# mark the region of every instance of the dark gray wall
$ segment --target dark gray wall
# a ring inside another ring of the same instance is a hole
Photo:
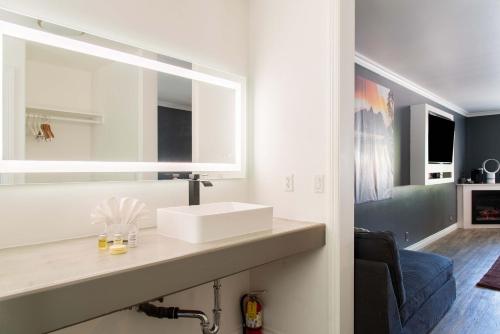
[[[394,139],[395,143],[394,180],[395,187],[392,199],[355,205],[355,226],[362,227],[372,230],[390,230],[394,232],[401,247],[405,247],[433,234],[456,222],[457,211],[456,204],[456,186],[452,183],[440,185],[424,186],[416,186],[410,185],[410,105],[427,103],[455,115],[456,124],[455,153],[455,177],[460,177],[464,172],[464,166],[466,147],[466,126],[464,117],[430,100],[360,66],[356,65],[356,74],[391,89],[394,93],[395,103]],[[409,241],[405,242],[405,232],[409,232]]]
[[[467,131],[467,146],[466,151],[467,155],[466,168],[466,174],[469,178],[471,169],[478,168],[482,166],[483,161],[489,158],[500,160],[500,115],[495,115],[491,116],[473,117],[468,118],[466,127]],[[497,173],[497,180],[499,176]]]

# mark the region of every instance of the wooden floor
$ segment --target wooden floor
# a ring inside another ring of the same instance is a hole
[[[430,245],[423,250],[448,256],[454,260],[454,272],[457,285],[457,299],[447,314],[433,330],[431,334],[500,334],[500,291],[495,291],[474,286],[491,267],[500,254],[500,229],[473,229],[465,230],[459,229]]]

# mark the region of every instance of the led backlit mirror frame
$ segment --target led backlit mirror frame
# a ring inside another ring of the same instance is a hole
[[[198,81],[234,90],[235,96],[235,136],[234,140],[235,154],[235,163],[197,163],[175,162],[114,162],[92,161],[55,161],[21,160],[3,160],[4,155],[3,130],[3,117],[0,118],[0,173],[64,173],[87,172],[173,172],[189,171],[204,172],[243,172],[243,153],[245,146],[243,134],[244,130],[243,124],[245,107],[244,102],[244,80],[236,81],[168,64],[163,62],[65,37],[0,20],[0,64],[3,64],[3,49],[4,36],[9,36],[102,58],[180,77]],[[3,65],[0,69],[0,101],[2,101],[2,116],[3,114]]]

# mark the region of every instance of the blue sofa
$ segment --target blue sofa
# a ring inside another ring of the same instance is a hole
[[[355,232],[355,334],[362,334],[422,334],[429,333],[432,329],[444,316],[456,298],[456,287],[453,272],[453,261],[446,257],[434,254],[404,250],[399,250],[391,232]]]

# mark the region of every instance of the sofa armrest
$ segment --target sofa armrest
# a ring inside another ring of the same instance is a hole
[[[383,262],[387,264],[392,282],[392,286],[398,303],[398,307],[400,307],[406,302],[406,296],[400,262],[400,255],[393,233],[389,231],[367,232],[355,233],[355,258],[370,261]]]
[[[355,334],[398,334],[402,332],[402,328],[398,306],[391,280],[390,272],[386,263],[366,260],[356,259],[355,262]]]

